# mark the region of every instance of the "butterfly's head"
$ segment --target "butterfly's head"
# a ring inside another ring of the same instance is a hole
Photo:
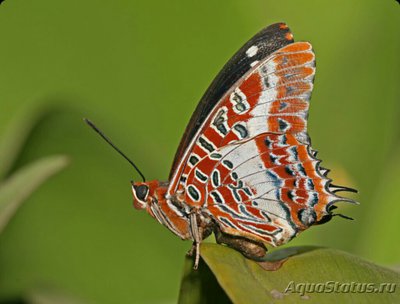
[[[148,182],[132,182],[132,191],[134,200],[133,204],[136,209],[146,209],[152,202],[157,201],[157,198],[154,190],[158,188],[160,182],[156,181],[150,181]]]
[[[132,190],[134,201],[133,199],[133,204],[136,209],[144,209],[147,207],[149,196],[149,185],[145,182],[141,182],[133,183],[132,181]]]

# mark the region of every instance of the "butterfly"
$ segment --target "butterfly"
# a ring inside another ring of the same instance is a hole
[[[333,185],[327,175],[329,170],[321,167],[307,132],[307,118],[315,71],[315,56],[310,42],[294,42],[293,35],[285,23],[276,23],[263,29],[247,42],[228,62],[216,77],[201,99],[190,120],[175,156],[168,181],[146,181],[142,173],[143,182],[131,182],[135,208],[144,210],[181,239],[194,241],[189,253],[195,256],[194,268],[198,267],[201,242],[214,232],[217,243],[227,245],[241,252],[244,256],[256,260],[265,256],[268,244],[275,247],[286,243],[310,226],[325,223],[335,215],[345,216],[331,212],[336,208],[335,203],[341,201],[356,203],[354,200],[336,195],[340,191],[357,192],[351,188]]]

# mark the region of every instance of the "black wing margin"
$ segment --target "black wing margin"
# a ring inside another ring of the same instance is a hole
[[[199,128],[217,103],[228,90],[245,74],[252,68],[252,63],[262,60],[275,51],[289,44],[294,42],[293,37],[288,26],[284,23],[275,23],[263,29],[254,36],[238,50],[232,58],[227,62],[206,91],[196,108],[187,126],[176,153],[170,173],[169,179],[171,179],[187,147]]]

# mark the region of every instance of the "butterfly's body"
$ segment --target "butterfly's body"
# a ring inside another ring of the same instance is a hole
[[[266,249],[263,243],[260,239],[254,237],[250,234],[222,230],[208,210],[207,202],[201,205],[196,206],[192,206],[185,202],[181,194],[177,194],[170,196],[166,194],[167,190],[167,184],[160,184],[158,180],[153,181],[133,184],[133,193],[135,200],[134,205],[136,209],[144,209],[161,224],[168,228],[172,232],[183,240],[192,240],[194,245],[189,254],[196,252],[196,265],[198,264],[199,250],[199,246],[202,240],[206,238],[214,231],[217,242],[226,244],[240,251],[248,257],[255,259],[263,257],[266,253]],[[152,191],[147,193],[145,197],[140,196],[140,186],[143,189],[152,189]]]
[[[132,188],[136,208],[143,209],[183,240],[193,240],[197,267],[200,242],[214,231],[217,242],[226,244],[255,259],[264,256],[266,249],[265,244],[275,246],[284,244],[309,227],[330,220],[335,201],[355,201],[335,195],[335,192],[352,189],[330,185],[331,180],[325,176],[329,171],[320,167],[307,132],[307,118],[315,71],[315,55],[309,42],[293,42],[293,37],[285,23],[278,23],[263,29],[239,50],[224,67],[204,95],[190,121],[177,151],[168,182],[151,181],[133,183]]]

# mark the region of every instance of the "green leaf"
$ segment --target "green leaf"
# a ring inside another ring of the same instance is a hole
[[[34,191],[44,182],[50,177],[65,167],[68,163],[68,159],[64,156],[52,156],[34,162],[21,169],[16,172],[9,178],[0,185],[0,233],[20,206],[31,194]]]
[[[186,256],[182,281],[179,294],[179,304],[189,304],[212,303],[217,303],[222,304],[231,302],[228,297],[218,283],[214,275],[201,258],[197,272],[193,270],[194,258]]]
[[[195,303],[213,303],[212,298],[218,296],[216,287],[208,289],[203,288],[209,284],[214,283],[216,279],[219,284],[233,303],[300,303],[307,299],[306,303],[400,303],[400,294],[395,292],[389,285],[379,285],[391,283],[400,284],[400,274],[390,269],[379,266],[347,253],[333,249],[307,246],[301,247],[292,247],[276,250],[270,253],[264,261],[259,263],[245,258],[240,253],[225,246],[215,244],[205,243],[201,247],[201,255],[207,265],[214,275],[214,279],[210,278],[204,263],[200,267],[198,275],[194,270],[189,271],[190,260],[186,261],[179,303],[189,303],[186,298],[193,296]],[[321,292],[321,288],[325,288],[325,292]],[[373,290],[376,286],[377,291]]]

